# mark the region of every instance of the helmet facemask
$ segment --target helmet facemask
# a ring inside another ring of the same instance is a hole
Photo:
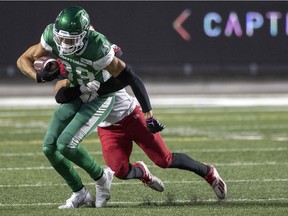
[[[65,55],[70,55],[75,53],[83,48],[84,44],[84,39],[87,34],[87,32],[85,31],[80,34],[74,35],[72,35],[68,32],[61,30],[58,33],[55,29],[53,30],[54,38],[53,36],[54,42],[55,42],[60,53],[60,54]]]

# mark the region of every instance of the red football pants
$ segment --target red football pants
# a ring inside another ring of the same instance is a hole
[[[129,159],[132,152],[133,146],[133,141],[137,144],[156,165],[162,168],[168,168],[172,162],[172,153],[168,149],[160,134],[161,133],[151,134],[146,127],[146,123],[144,115],[140,109],[137,106],[132,113],[114,125],[102,128],[98,126],[98,133],[102,146],[102,152],[107,165],[115,172],[115,176],[122,179],[128,174],[129,170]]]

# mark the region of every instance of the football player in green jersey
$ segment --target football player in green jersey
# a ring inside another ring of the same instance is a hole
[[[132,69],[121,60],[114,56],[114,51],[106,37],[102,34],[94,30],[90,23],[90,19],[87,13],[83,8],[76,6],[71,6],[61,11],[55,22],[47,26],[41,37],[41,42],[28,48],[17,60],[17,66],[22,73],[40,83],[53,80],[58,76],[60,72],[53,73],[49,73],[48,68],[44,68],[41,73],[36,73],[32,63],[40,57],[48,54],[52,54],[61,60],[67,72],[70,85],[80,87],[76,90],[84,94],[89,94],[97,91],[100,83],[106,84],[106,94],[98,96],[97,100],[85,100],[86,104],[79,100],[74,100],[69,103],[63,104],[57,107],[53,115],[44,138],[43,151],[52,166],[65,180],[73,192],[72,196],[62,205],[58,208],[76,208],[85,204],[90,205],[94,201],[91,195],[83,184],[79,175],[72,166],[72,162],[86,171],[96,183],[96,198],[95,203],[96,207],[101,207],[105,206],[110,198],[110,189],[114,172],[110,168],[103,169],[91,156],[85,148],[81,145],[81,141],[91,133],[103,119],[107,117],[113,106],[115,96],[113,92],[126,86],[130,85],[139,102],[147,105],[142,108],[147,120],[147,126],[152,133],[157,132],[165,128],[153,116],[152,110],[146,90],[142,82]],[[107,73],[103,73],[104,69],[109,72],[113,79],[108,79]]]

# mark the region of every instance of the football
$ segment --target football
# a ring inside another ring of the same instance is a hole
[[[34,61],[34,67],[37,72],[42,71],[45,67],[47,64],[51,62],[51,64],[49,68],[49,71],[52,72],[59,67],[57,60],[50,56],[43,56],[39,58]]]

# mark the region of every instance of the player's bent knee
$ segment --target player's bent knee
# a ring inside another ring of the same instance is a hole
[[[61,161],[62,161],[64,157],[57,151],[58,150],[50,146],[43,146],[43,149],[42,150],[44,154],[52,166],[56,165],[57,164]]]
[[[154,164],[161,168],[168,168],[170,164],[167,163],[167,161],[156,161],[158,162]]]
[[[169,154],[165,157],[160,160],[156,161],[154,161],[155,165],[156,165],[161,168],[167,168],[171,165],[173,158],[172,153]]]
[[[43,146],[42,150],[45,156],[48,158],[52,157],[54,155],[55,149],[51,148],[52,147]]]
[[[126,179],[126,175],[128,174],[129,170],[129,163],[128,163],[122,162],[124,163],[120,163],[115,166],[111,167],[110,168],[115,172],[114,175],[115,176],[118,178],[123,180]]]
[[[127,173],[124,174],[123,172],[115,172],[114,175],[115,176],[119,179],[124,180],[126,180],[126,177]]]
[[[59,137],[57,141],[57,150],[62,154],[67,157],[68,156],[72,153],[73,149],[76,149],[80,141],[76,139],[70,134],[66,132],[67,133],[62,133]]]
[[[51,157],[55,154],[56,146],[56,139],[52,134],[48,133],[47,133],[44,138],[44,142],[42,150],[44,154],[47,158]]]

